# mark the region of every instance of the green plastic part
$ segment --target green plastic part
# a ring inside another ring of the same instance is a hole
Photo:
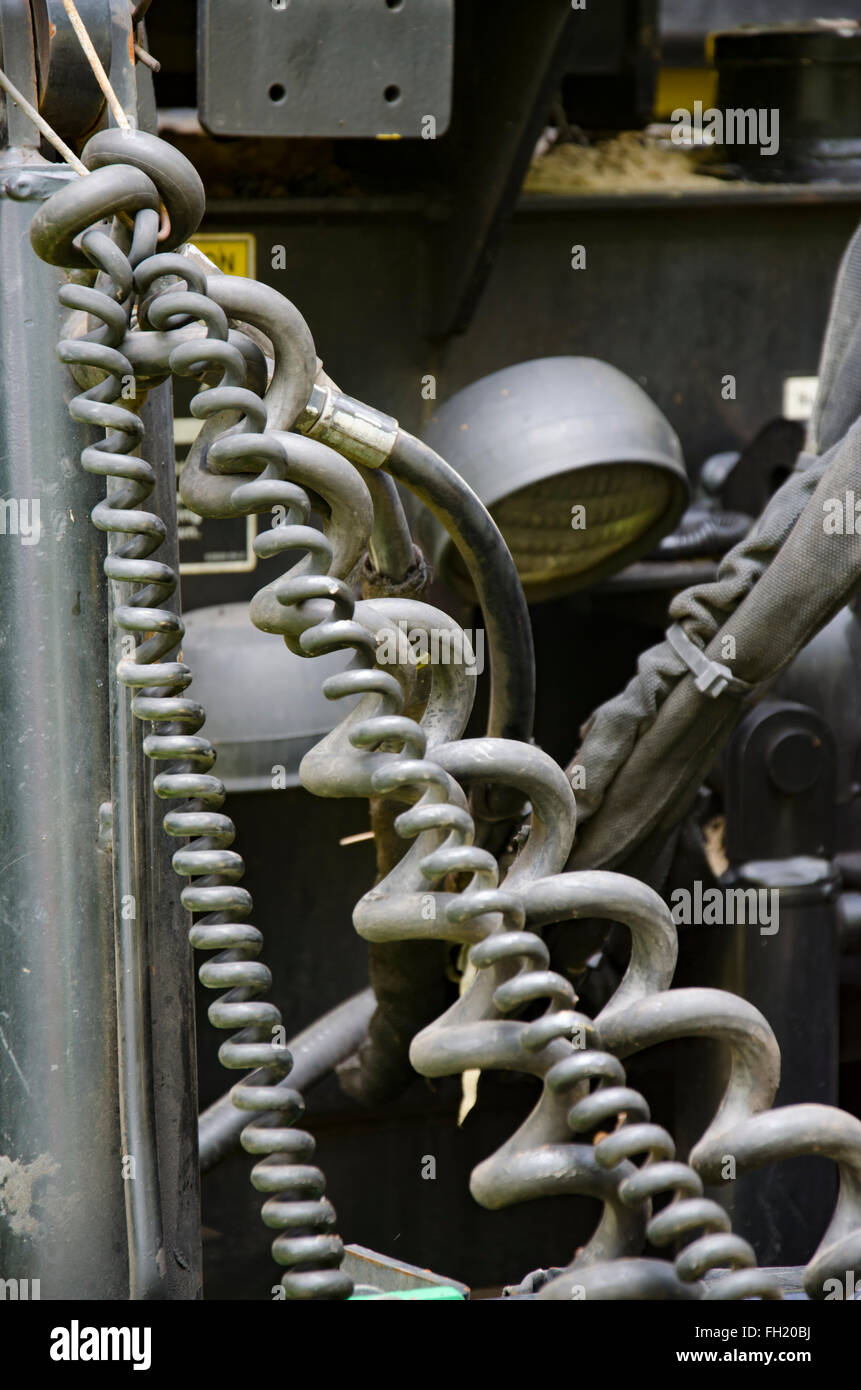
[[[357,1295],[352,1295],[348,1301],[393,1300],[443,1300],[466,1301],[460,1291],[450,1286],[440,1286],[420,1288],[412,1290],[403,1290],[379,1294]]]

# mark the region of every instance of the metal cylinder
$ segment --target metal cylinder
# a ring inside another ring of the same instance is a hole
[[[27,228],[37,206],[69,177],[64,169],[5,168],[0,176],[0,494],[3,500],[0,696],[3,738],[0,744],[0,959],[0,1275],[39,1281],[41,1298],[126,1298],[128,1282],[118,1108],[112,871],[106,817],[99,812],[110,803],[109,695],[104,547],[89,518],[104,486],[79,468],[83,431],[69,420],[68,401],[76,388],[55,356],[62,318],[56,295],[62,274],[39,261],[31,250]]]
[[[828,861],[805,855],[781,860],[749,862],[739,867],[724,883],[746,894],[748,911],[741,924],[695,928],[704,939],[700,965],[709,983],[748,999],[765,1015],[774,1030],[781,1052],[781,1082],[774,1102],[777,1107],[803,1102],[836,1105],[838,1076],[838,945],[836,912],[838,877]],[[760,1264],[784,1266],[806,1264],[829,1224],[836,1194],[834,1165],[824,1158],[793,1158],[744,1175],[736,1182],[724,1184],[713,1194],[730,1208],[734,1229],[754,1244]],[[726,1059],[714,1051],[696,1080],[700,1096],[711,1106],[722,1092],[726,1079]]]
[[[769,949],[770,937],[750,928],[736,928],[738,950],[725,958],[728,969],[725,984],[756,1004],[772,1024],[781,1052],[781,1082],[774,1102],[777,1107],[806,1101],[835,1106],[838,1100],[839,1018],[838,1000],[839,954],[836,913],[839,878],[828,861],[802,856],[787,860],[745,864],[739,872],[739,887],[768,893],[777,907],[770,929],[782,937],[778,950]],[[836,1193],[836,1172],[826,1159],[792,1159],[742,1178],[735,1204],[736,1229],[751,1231],[762,1262],[786,1265],[802,1264],[810,1258],[830,1222]]]
[[[150,973],[149,996],[152,1101],[155,1127],[154,1137],[163,1246],[156,1259],[161,1289],[148,1295],[177,1300],[202,1296],[202,1269],[198,1135],[197,1065],[195,1038],[195,989],[193,955],[189,939],[190,915],[179,900],[184,883],[172,868],[172,855],[178,845],[163,830],[165,803],[153,791],[154,764],[142,758],[146,823],[145,842],[146,896],[151,908],[148,924],[146,961]],[[158,555],[179,574],[176,473],[174,456],[172,384],[168,381],[150,391],[141,413],[145,429],[144,452],[156,471],[156,484],[148,505],[166,522],[167,534]],[[216,1052],[218,1040],[209,1026],[200,1047]],[[179,612],[178,591],[161,605]],[[148,728],[136,719],[139,740]]]
[[[854,18],[807,18],[783,23],[748,23],[712,34],[708,41],[719,77],[715,109],[719,117],[717,140],[702,155],[705,171],[762,182],[806,183],[825,180],[856,183],[861,169],[861,24]]]

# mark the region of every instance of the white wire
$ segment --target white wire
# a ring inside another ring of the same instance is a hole
[[[44,119],[38,111],[10,80],[0,67],[0,85],[8,95],[24,112],[40,132],[62,156],[67,163],[81,175],[86,175],[90,172],[78,157]]]
[[[126,130],[131,129],[131,124],[117,97],[73,0],[63,0],[64,8],[73,27],[97,81],[120,128]]]

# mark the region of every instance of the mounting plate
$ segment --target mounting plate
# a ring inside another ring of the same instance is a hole
[[[198,80],[200,122],[213,134],[240,136],[369,137],[434,137],[446,131],[450,117],[454,32],[454,0],[261,0],[239,20],[236,0],[201,0],[199,11]]]

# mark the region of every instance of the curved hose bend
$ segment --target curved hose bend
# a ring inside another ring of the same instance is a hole
[[[839,1195],[832,1218],[803,1275],[805,1289],[811,1299],[821,1299],[833,1290],[833,1281],[843,1290],[848,1272],[861,1267],[861,1121],[838,1108],[817,1104],[795,1104],[751,1116],[727,1132],[708,1132],[691,1151],[691,1162],[706,1180],[716,1181],[728,1151],[735,1158],[738,1174],[774,1161],[809,1155],[829,1157],[839,1166]]]
[[[303,763],[303,781],[319,795],[395,795],[408,804],[395,827],[414,843],[389,875],[360,901],[353,916],[359,934],[372,941],[440,940],[468,946],[472,980],[456,1004],[412,1041],[411,1060],[428,1077],[491,1068],[528,1072],[542,1080],[540,1100],[513,1137],[475,1169],[470,1187],[491,1208],[551,1192],[585,1192],[604,1201],[602,1223],[570,1269],[541,1293],[551,1299],[583,1280],[597,1297],[740,1297],[775,1292],[691,1166],[677,1162],[671,1137],[651,1121],[644,1097],[629,1087],[619,1058],[670,1037],[701,1035],[725,1039],[732,1051],[732,1075],[721,1106],[693,1155],[693,1166],[709,1169],[719,1143],[752,1164],[817,1144],[841,1163],[841,1197],[829,1231],[808,1272],[811,1287],[858,1250],[861,1126],[822,1106],[767,1112],[777,1084],[777,1049],[766,1021],[742,1001],[714,990],[669,990],[675,961],[675,930],[665,904],[641,884],[618,875],[561,874],[573,841],[575,812],[570,785],[555,763],[530,745],[502,737],[461,741],[475,686],[460,674],[436,670],[422,719],[406,718],[402,682],[378,661],[380,640],[402,613],[426,625],[451,622],[429,606],[396,599],[359,604],[346,580],[370,536],[374,509],[357,470],[322,442],[285,433],[307,389],[313,343],[295,329],[265,398],[248,388],[248,361],[228,335],[251,291],[245,285],[218,289],[188,262],[153,254],[160,171],[148,179],[144,164],[122,172],[124,196],[139,208],[131,256],[89,226],[98,191],[117,212],[116,168],[98,170],[83,205],[63,191],[57,219],[43,211],[36,241],[46,256],[82,256],[109,278],[111,289],[66,286],[64,304],[94,315],[103,325],[86,339],[64,344],[64,361],[104,371],[105,380],[73,402],[74,417],[107,430],[105,440],[84,452],[83,466],[116,482],[93,519],[114,538],[105,568],[113,583],[141,585],[116,611],[122,631],[141,640],[117,671],[122,682],[137,689],[134,712],[158,727],[144,742],[148,756],[174,764],[155,779],[158,794],[183,803],[164,818],[168,833],[194,839],[173,857],[177,870],[192,880],[182,899],[197,914],[193,944],[221,952],[200,971],[205,985],[228,990],[209,1010],[215,1026],[240,1029],[219,1051],[225,1066],[256,1070],[232,1091],[233,1103],[258,1117],[243,1132],[243,1145],[261,1158],[252,1179],[267,1196],[263,1219],[279,1232],[273,1247],[291,1297],[342,1297],[349,1291],[320,1173],[309,1164],[313,1141],[288,1126],[301,1108],[300,1098],[279,1084],[290,1063],[270,1039],[280,1016],[258,997],[269,985],[237,856],[209,743],[199,735],[204,712],[184,695],[191,673],[172,656],[183,633],[180,619],[160,605],[173,591],[177,576],[153,557],[164,534],[160,520],[141,508],[154,483],[151,466],[133,455],[142,433],[138,418],[116,402],[130,359],[122,352],[135,293],[143,330],[168,336],[192,320],[205,325],[206,339],[177,340],[168,353],[172,372],[196,376],[215,371],[217,385],[194,398],[193,413],[206,422],[183,497],[205,515],[282,514],[254,543],[261,558],[301,548],[305,558],[254,597],[251,617],[302,655],[352,651],[352,667],[324,682],[330,699],[359,695],[360,703]],[[618,992],[593,1023],[577,1012],[573,986],[553,970],[537,929],[542,923],[580,915],[625,921],[635,937],[631,963]],[[495,857],[479,844],[465,789],[477,785],[513,790],[532,803],[531,833],[502,882]],[[688,1241],[674,1263],[629,1259],[646,1234],[655,1244]],[[281,311],[268,290],[252,314],[278,327]],[[731,1270],[704,1290],[701,1276],[727,1266]],[[544,1001],[547,1010],[526,1021],[515,1016]],[[667,1195],[671,1203],[652,1216],[651,1200]],[[322,531],[309,523],[322,498]],[[185,288],[156,283],[179,276]]]
[[[748,1242],[732,1232],[729,1215],[718,1203],[703,1196],[703,1182],[691,1166],[676,1160],[674,1141],[665,1129],[651,1122],[648,1104],[640,1093],[628,1087],[624,1066],[612,1053],[585,1050],[552,1068],[546,1079],[550,1087],[563,1092],[597,1080],[599,1087],[572,1105],[566,1118],[574,1134],[592,1133],[596,1161],[603,1169],[613,1170],[644,1155],[642,1165],[621,1178],[617,1196],[626,1207],[650,1209],[653,1199],[670,1195],[672,1200],[646,1223],[645,1237],[655,1246],[683,1244],[673,1263],[679,1284],[692,1286],[711,1270],[725,1270],[707,1290],[691,1288],[691,1295],[730,1301],[752,1297],[781,1298],[772,1274],[756,1268],[756,1254]],[[604,1297],[624,1298],[631,1285],[638,1288],[637,1297],[670,1298],[686,1296],[682,1289],[675,1289],[659,1262],[642,1260],[636,1268],[594,1264],[585,1271],[591,1282],[600,1281]],[[582,1272],[582,1257],[563,1275],[547,1284],[539,1296],[549,1300],[570,1298]],[[582,1297],[590,1296],[586,1284]]]
[[[543,1079],[542,1097],[514,1136],[474,1170],[470,1187],[478,1200],[491,1208],[547,1193],[578,1192],[601,1198],[605,1211],[597,1230],[572,1267],[541,1296],[571,1296],[564,1289],[584,1279],[597,1296],[738,1298],[778,1296],[767,1273],[757,1270],[751,1246],[731,1232],[724,1209],[703,1196],[702,1180],[692,1166],[677,1161],[671,1136],[651,1123],[645,1099],[627,1086],[619,1057],[672,1037],[703,1035],[729,1044],[732,1063],[728,1089],[704,1139],[734,1143],[780,1112],[767,1112],[778,1084],[779,1056],[769,1025],[749,1004],[717,990],[669,990],[675,964],[676,932],[666,904],[640,882],[610,873],[561,874],[574,834],[574,802],[569,783],[555,763],[530,745],[500,738],[460,741],[472,693],[464,682],[450,685],[465,698],[446,726],[432,697],[420,721],[404,717],[401,683],[377,661],[379,637],[402,610],[394,600],[358,604],[345,580],[354,552],[336,549],[345,537],[338,501],[359,520],[348,530],[359,546],[366,546],[372,520],[357,474],[321,442],[280,433],[265,410],[247,411],[241,399],[207,393],[194,412],[232,420],[229,434],[212,435],[199,457],[197,484],[203,502],[235,514],[281,507],[285,519],[257,538],[257,554],[266,557],[300,547],[305,559],[254,597],[251,617],[261,629],[281,634],[291,649],[305,655],[342,650],[354,652],[352,668],[327,680],[323,690],[333,700],[359,694],[362,703],[302,762],[302,782],[318,795],[394,795],[411,804],[394,822],[400,835],[415,842],[387,877],[362,898],[354,913],[355,928],[368,941],[438,940],[467,946],[474,979],[459,1001],[413,1040],[410,1060],[428,1077],[491,1067],[528,1072]],[[537,927],[570,915],[625,921],[634,936],[631,962],[621,987],[593,1024],[576,1011],[572,985],[552,970]],[[533,805],[530,836],[502,883],[494,856],[479,846],[464,790],[475,783],[516,790]],[[845,1198],[826,1239],[829,1251],[855,1249],[854,1173],[844,1167]],[[654,1243],[687,1242],[673,1263],[628,1258],[646,1235]],[[328,505],[322,533],[310,527],[308,487]],[[415,622],[450,622],[424,604],[412,604],[410,615]],[[199,362],[200,346],[176,351],[177,371]],[[547,1012],[527,1022],[511,1016],[545,999]],[[650,1211],[653,1198],[672,1197],[656,1216]],[[702,1276],[717,1269],[730,1271],[704,1285]],[[162,315],[183,308],[167,296]],[[589,1132],[597,1130],[591,1143],[571,1142]]]
[[[641,1145],[607,1163],[608,1150],[571,1140],[571,1120],[595,1075],[585,1072],[571,1036],[593,1026],[576,1012],[571,984],[549,969],[549,953],[535,931],[526,930],[528,905],[556,920],[570,909],[628,920],[635,942],[632,963],[616,1002],[618,1016],[643,996],[667,990],[675,962],[675,930],[664,902],[642,885],[617,875],[560,875],[575,832],[574,797],[559,766],[531,745],[498,738],[460,741],[475,687],[438,669],[422,721],[404,717],[402,684],[377,662],[380,637],[405,612],[413,623],[444,624],[451,621],[425,604],[393,600],[358,603],[344,579],[372,531],[373,510],[357,471],[325,444],[268,428],[266,402],[249,403],[238,356],[218,342],[212,360],[205,361],[206,342],[178,346],[170,359],[175,371],[199,371],[223,361],[226,374],[215,388],[197,397],[191,409],[200,417],[232,422],[228,433],[214,434],[199,455],[194,486],[198,506],[236,515],[281,510],[282,519],[257,537],[254,549],[264,558],[299,549],[305,558],[258,593],[251,603],[251,618],[260,629],[281,634],[293,651],[308,656],[340,650],[353,652],[353,666],[323,684],[330,699],[359,695],[362,702],[302,761],[302,781],[316,795],[392,795],[412,804],[394,822],[400,835],[415,842],[390,873],[361,899],[354,913],[355,928],[368,941],[440,940],[468,946],[475,979],[456,1005],[413,1040],[411,1061],[425,1075],[444,1075],[483,1067],[531,1072],[545,1081],[540,1101],[514,1136],[474,1171],[471,1188],[478,1201],[492,1208],[546,1193],[580,1192],[603,1200],[603,1218],[577,1264],[598,1264],[639,1249],[651,1217],[649,1200],[622,1200],[639,1173],[629,1159],[643,1152]],[[479,846],[464,788],[472,782],[513,789],[533,804],[531,836],[501,885],[495,856]],[[674,1167],[678,1183],[674,1233],[692,1235],[700,1222],[721,1235],[697,1240],[692,1267],[706,1269],[721,1256],[742,1268],[732,1287],[767,1292],[769,1284],[749,1269],[755,1260],[748,1244],[727,1234],[728,1219],[717,1204],[697,1205],[691,1194],[702,1187],[695,1173]],[[157,329],[196,309],[192,298],[169,290],[147,307],[148,317]],[[529,1024],[507,1016],[546,997],[548,1012]],[[309,526],[311,503],[306,487],[324,502],[322,531]],[[662,1130],[659,1151],[666,1155],[673,1143]],[[618,1069],[622,1064],[605,1054],[601,1065]],[[642,1114],[646,1103],[638,1096],[631,1105]],[[227,319],[217,325],[219,340],[226,336]],[[345,533],[356,545],[344,550]]]
[[[475,1170],[470,1187],[479,1202],[490,1207],[558,1191],[586,1191],[584,1153],[614,1183],[603,1191],[591,1189],[605,1201],[605,1219],[569,1269],[542,1292],[544,1299],[571,1298],[574,1288],[602,1289],[602,1297],[658,1297],[776,1297],[772,1278],[757,1269],[753,1248],[730,1230],[729,1216],[717,1203],[704,1199],[701,1179],[688,1165],[676,1162],[673,1140],[665,1130],[651,1123],[646,1099],[629,1087],[619,1057],[600,1049],[602,1015],[593,1023],[573,1012],[574,994],[568,981],[548,969],[547,951],[535,934],[500,930],[473,947],[470,959],[478,971],[524,959],[532,967],[497,983],[490,1000],[499,1016],[546,998],[547,1011],[532,1022],[458,1025],[457,1013],[470,1015],[469,995],[415,1041],[412,1056],[419,1070],[432,1074],[484,1065],[532,1071],[543,1078],[543,1091],[537,1106],[513,1137]],[[661,1000],[664,1013],[672,1015],[674,994],[665,990],[675,963],[675,928],[664,902],[643,885],[611,873],[557,875],[524,888],[523,902],[534,902],[536,914],[606,916],[627,922],[634,942],[630,964],[618,992],[617,1018],[625,1019],[637,998]],[[683,1240],[686,1247],[675,1261],[675,1283],[658,1262],[619,1260],[636,1250],[643,1235],[657,1245]],[[705,1290],[698,1282],[710,1269],[732,1269]],[[651,1199],[672,1194],[673,1202],[656,1216],[651,1216]],[[728,1013],[736,1001],[743,1016],[747,1006],[725,995]],[[645,1155],[644,1166],[636,1169],[632,1161]],[[768,1076],[767,1057],[758,1070]],[[458,1030],[446,1038],[446,1023]],[[627,1227],[620,1220],[620,1211],[628,1215]]]

